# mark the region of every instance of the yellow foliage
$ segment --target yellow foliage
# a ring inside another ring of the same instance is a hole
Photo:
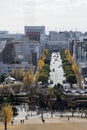
[[[21,68],[19,73],[21,77],[24,77],[25,76],[25,72],[24,68]]]
[[[68,49],[65,50],[65,54],[66,56],[68,61],[72,64],[72,68],[75,73],[79,83],[80,88],[81,86],[81,76],[78,66],[75,61],[72,57]]]
[[[68,55],[69,53],[69,51],[67,47],[65,50],[65,54]]]
[[[44,67],[44,62],[41,58],[38,62],[38,69],[42,69],[43,65]]]
[[[48,49],[44,49],[42,55],[41,54],[41,59],[44,61],[45,60],[48,53]]]
[[[37,80],[37,74],[35,73],[33,77],[33,81],[36,82]]]
[[[42,53],[41,58],[43,61],[44,61],[46,57],[44,53]]]
[[[67,58],[70,63],[72,63],[72,67],[75,73],[78,74],[79,74],[79,70],[78,66],[75,62],[70,53],[68,49],[66,49],[65,52]]]
[[[72,63],[72,59],[73,59],[71,55],[71,54],[67,56],[68,61],[71,63]]]
[[[74,62],[73,61],[73,59],[68,49],[66,49],[65,52],[67,58],[70,63]]]
[[[44,54],[47,55],[48,53],[48,49],[44,49]]]
[[[12,76],[17,78],[18,80],[19,76],[19,72],[15,69],[13,69],[11,73]]]
[[[34,79],[33,77],[34,82],[37,82],[39,74],[39,72],[36,72],[34,75]]]
[[[33,81],[33,72],[32,71],[28,71],[26,75],[23,79],[23,82],[25,85],[26,86],[32,85],[31,84]]]
[[[12,76],[16,78],[17,79],[22,80],[25,75],[25,71],[24,68],[22,68],[18,71],[14,69],[12,70],[11,75]]]
[[[78,74],[79,74],[79,69],[76,63],[73,63],[72,67],[75,73]]]
[[[22,80],[23,80],[24,75],[25,77],[25,72],[24,68],[21,68],[19,71],[19,79]]]
[[[5,105],[4,107],[3,105],[2,111],[3,123],[8,122],[6,123],[10,122],[13,115],[12,106],[10,105]]]

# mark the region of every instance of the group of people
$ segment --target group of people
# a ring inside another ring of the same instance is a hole
[[[24,124],[24,120],[20,120],[20,123],[23,124]],[[14,120],[12,120],[11,123],[12,126],[14,124]]]
[[[24,124],[24,120],[20,120],[20,123],[23,124]]]

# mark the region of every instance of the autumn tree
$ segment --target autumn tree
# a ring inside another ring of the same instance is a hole
[[[68,49],[67,49],[63,52],[62,50],[61,55],[62,59],[63,69],[65,73],[66,77],[66,81],[70,83],[71,85],[72,88],[72,84],[78,83],[77,82],[77,77],[75,71],[73,69],[73,65],[74,61]]]
[[[37,70],[33,77],[33,82],[37,84],[39,73]]]
[[[20,82],[12,85],[11,84],[12,90],[12,92],[15,94],[19,93],[21,88],[21,84],[23,83]]]
[[[24,76],[25,76],[25,72],[24,68],[21,68],[19,71],[19,79],[22,80],[23,80]]]
[[[44,51],[43,51],[46,57],[48,54],[48,49],[44,49]]]
[[[23,82],[26,87],[28,87],[32,84],[33,80],[33,72],[30,70],[29,70],[23,79]]]
[[[7,130],[7,123],[9,123],[10,122],[13,115],[13,113],[12,106],[8,104],[8,105],[3,106],[2,109],[2,120],[4,124],[5,128],[5,130]]]
[[[19,71],[18,71],[15,69],[14,68],[10,74],[11,76],[18,80],[19,76]]]
[[[73,63],[72,67],[75,73],[78,74],[79,74],[79,69],[77,64],[75,63]]]
[[[70,63],[72,63],[73,59],[68,49],[66,49],[65,52],[67,58]]]
[[[50,69],[50,65],[49,67],[50,63],[50,59],[51,53],[48,53],[50,52],[46,49],[44,50],[43,50],[42,54],[39,60],[38,59],[37,70],[34,76],[36,83],[39,81],[42,81],[43,84],[48,82],[48,80]]]
[[[43,62],[46,58],[48,54],[48,49],[44,49],[42,53],[41,57],[43,60]]]
[[[38,62],[38,70],[41,70],[44,65],[44,62],[41,58]]]
[[[10,75],[17,79],[18,80],[23,80],[24,75],[25,77],[25,72],[24,68],[20,68],[20,70],[13,69]]]
[[[82,88],[82,83],[81,83],[82,77],[81,77],[81,73],[80,73],[78,65],[76,64],[75,60],[72,57],[68,49],[67,49],[64,51],[65,52],[65,56],[64,53],[60,53],[63,54],[62,58],[63,58],[63,62],[62,62],[63,63],[63,68],[68,78],[67,79],[71,79],[66,81],[70,81],[74,83],[74,81],[71,81],[73,79],[71,78],[73,76],[76,79],[76,77],[80,88]],[[69,65],[70,66],[69,63],[71,64],[72,68],[70,69]],[[66,60],[69,60],[66,62]],[[71,74],[69,75],[69,73]],[[70,62],[68,63],[68,62]],[[72,75],[70,76],[70,75]]]
[[[80,72],[77,64],[74,62],[72,66],[73,69],[77,77],[80,89],[81,88],[82,88],[81,80],[82,80]]]

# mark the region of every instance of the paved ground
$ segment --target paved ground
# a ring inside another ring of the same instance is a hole
[[[62,66],[62,62],[59,51],[58,53],[52,53],[52,57],[50,65],[50,70],[51,70],[49,79],[53,81],[53,84],[49,85],[49,87],[54,87],[54,85],[59,83],[62,84],[63,82],[64,79],[65,81],[64,72]],[[53,70],[54,70],[54,71],[53,72]]]
[[[67,117],[62,118],[60,117],[56,117],[54,118],[49,118],[45,120],[45,123],[42,122],[40,118],[39,119],[35,118],[31,118],[27,120],[26,119],[23,125],[22,123],[21,125],[20,120],[14,120],[14,125],[12,126],[9,122],[8,126],[8,130],[87,130],[87,119],[81,118],[70,118],[69,121]],[[4,130],[4,128],[3,124],[0,124],[0,130]]]

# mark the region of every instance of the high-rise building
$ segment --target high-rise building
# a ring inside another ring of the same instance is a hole
[[[14,44],[11,42],[7,42],[2,52],[1,51],[1,55],[3,63],[8,63],[9,64],[13,62],[14,62],[15,56],[14,48]]]
[[[45,39],[45,26],[25,26],[25,36],[23,38],[23,44],[24,48],[23,46],[24,49],[27,45],[27,49],[28,50],[24,51],[24,56],[26,60],[28,60],[29,63],[35,65],[36,65],[38,60],[40,57],[43,50],[44,43]]]

